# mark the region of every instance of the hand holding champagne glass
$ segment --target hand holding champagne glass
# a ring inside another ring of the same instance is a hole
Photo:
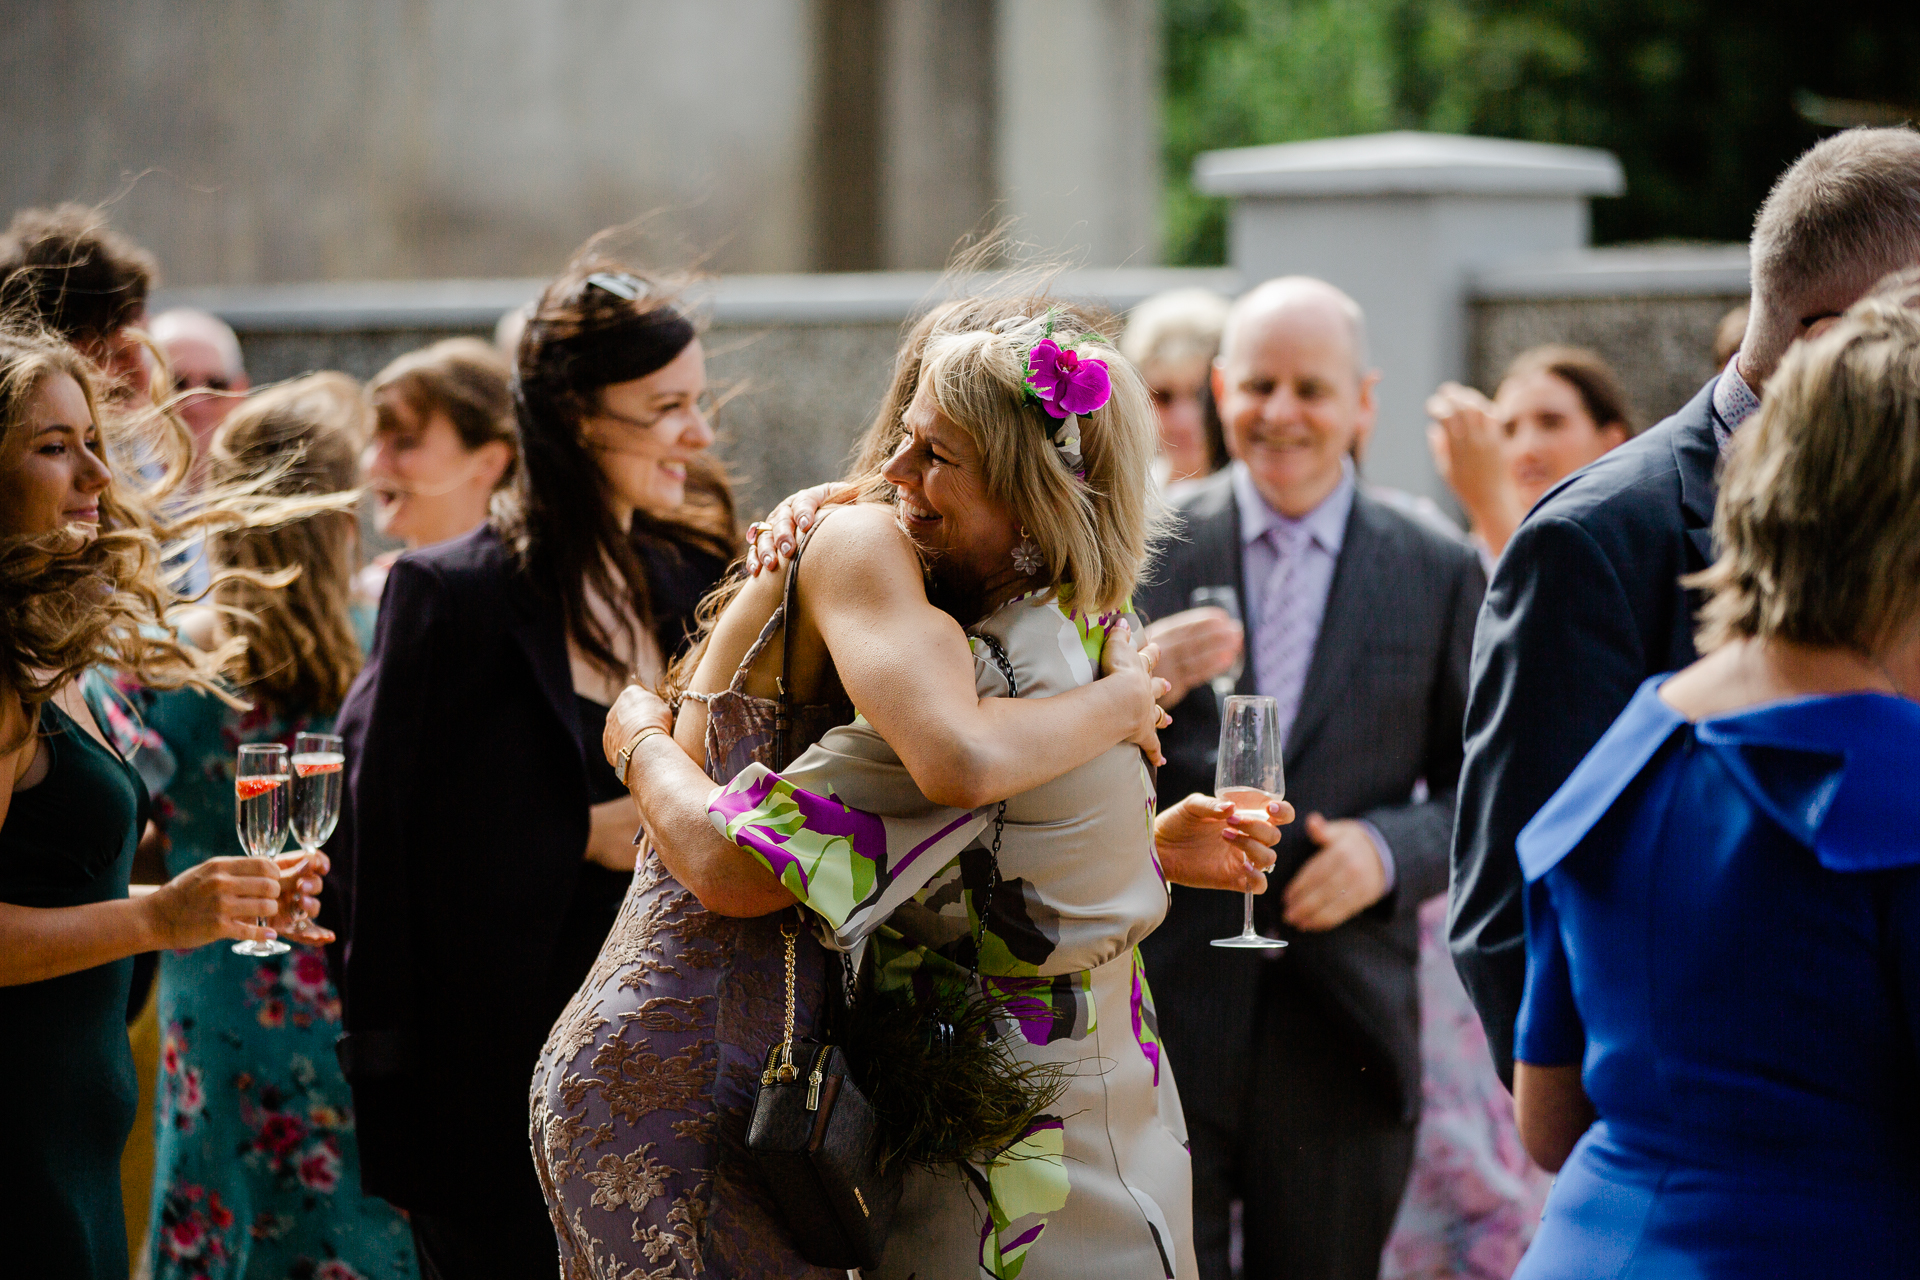
[[[244,853],[256,857],[274,859],[284,843],[289,823],[289,760],[286,746],[278,744],[248,744],[238,748],[236,764],[236,829]],[[237,954],[253,957],[280,955],[291,949],[277,938],[266,941],[240,941],[231,948]],[[256,921],[261,928],[269,927],[265,918]]]
[[[1237,590],[1232,586],[1199,587],[1190,593],[1189,608],[1210,607],[1221,609],[1235,626],[1244,628]],[[1218,699],[1223,700],[1232,695],[1244,671],[1245,657],[1243,647],[1226,670],[1215,675],[1210,683]]]
[[[1233,695],[1223,699],[1221,735],[1216,773],[1216,795],[1249,815],[1249,820],[1265,817],[1268,800],[1284,799],[1285,787],[1276,699],[1265,696]],[[1254,894],[1248,891],[1244,897],[1243,931],[1237,936],[1213,940],[1212,946],[1275,950],[1289,945],[1283,940],[1262,936],[1254,928]]]

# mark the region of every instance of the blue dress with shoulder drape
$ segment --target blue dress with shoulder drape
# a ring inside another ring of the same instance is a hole
[[[1578,1064],[1597,1117],[1562,1169],[1517,1280],[1594,1276],[1783,1277],[1920,1275],[1920,736],[1920,704],[1891,696],[1856,694],[1790,700],[1690,722],[1659,698],[1660,678],[1652,679],[1518,840],[1527,896],[1528,967],[1516,1057],[1533,1065]]]

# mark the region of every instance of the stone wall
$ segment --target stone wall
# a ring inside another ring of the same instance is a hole
[[[1729,310],[1748,301],[1744,294],[1668,297],[1482,300],[1473,304],[1471,360],[1474,384],[1492,395],[1502,371],[1521,351],[1545,343],[1565,343],[1592,348],[1605,358],[1622,377],[1642,427],[1652,425],[1683,406],[1716,371],[1711,356],[1716,327]]]

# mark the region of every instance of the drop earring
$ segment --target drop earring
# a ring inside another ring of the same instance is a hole
[[[1016,568],[1023,573],[1029,576],[1036,574],[1044,564],[1038,544],[1033,541],[1024,526],[1020,530],[1021,540],[1012,550],[1012,559]]]

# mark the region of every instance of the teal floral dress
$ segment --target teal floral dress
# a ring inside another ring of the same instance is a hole
[[[409,1280],[418,1275],[410,1228],[397,1209],[360,1191],[351,1097],[332,1050],[341,1028],[341,1003],[322,950],[298,946],[285,955],[255,960],[237,956],[225,941],[192,950],[162,953],[158,976],[158,1013],[162,1036],[160,1072],[155,1098],[156,1174],[146,1259],[155,1280]],[[94,675],[89,693],[117,739],[139,742],[138,759],[155,790],[154,817],[171,841],[166,870],[171,877],[210,857],[240,853],[234,829],[234,757],[242,742],[291,742],[298,731],[330,731],[331,717],[280,718],[261,709],[241,714],[195,691],[155,692],[116,680],[110,690]]]

